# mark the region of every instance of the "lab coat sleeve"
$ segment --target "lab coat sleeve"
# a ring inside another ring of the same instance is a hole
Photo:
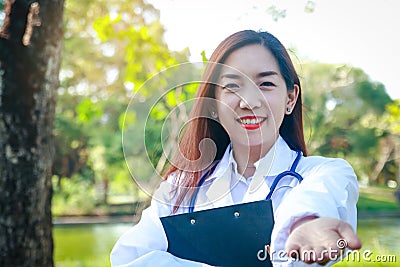
[[[141,218],[138,224],[134,226],[120,237],[112,250],[110,257],[111,266],[116,267],[152,266],[172,266],[170,267],[186,266],[190,267],[207,266],[206,264],[185,260],[174,256],[166,251],[168,247],[168,242],[162,225],[159,217],[170,214],[170,205],[166,201],[170,191],[168,182],[163,182],[160,187],[155,193],[150,206],[142,212]]]
[[[327,217],[336,218],[348,222],[356,231],[357,214],[356,205],[358,198],[358,184],[356,176],[350,164],[346,161],[342,159],[325,159],[322,163],[317,165],[309,170],[306,170],[303,175],[304,179],[302,183],[293,189],[281,203],[274,212],[275,224],[271,238],[271,249],[276,252],[285,251],[285,247],[291,227],[296,221],[307,216],[314,215],[320,217]]]

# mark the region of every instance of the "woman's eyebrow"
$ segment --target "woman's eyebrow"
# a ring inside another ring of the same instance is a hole
[[[222,74],[220,77],[220,79],[225,78],[231,79],[235,79],[237,80],[241,79],[241,76],[237,74],[229,73],[224,73],[226,74]]]
[[[260,73],[256,76],[259,78],[265,77],[267,76],[278,75],[278,73],[274,71],[265,71]]]
[[[242,78],[242,76],[237,74],[231,73],[225,73],[220,76],[220,79],[226,78],[230,79],[234,79],[238,80]],[[260,78],[268,76],[278,75],[279,74],[275,71],[264,71],[259,73],[258,73],[256,77],[259,78]]]

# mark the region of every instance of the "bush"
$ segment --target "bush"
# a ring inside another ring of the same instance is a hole
[[[53,184],[53,188],[52,211],[53,216],[71,216],[91,214],[94,210],[96,206],[96,199],[94,187],[90,181],[86,181],[81,179],[75,176],[71,178],[62,178],[59,185],[57,176],[53,176],[52,180]]]

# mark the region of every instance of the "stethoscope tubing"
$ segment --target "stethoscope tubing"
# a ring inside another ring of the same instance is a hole
[[[276,188],[276,187],[281,179],[286,176],[291,176],[295,177],[301,184],[303,177],[298,173],[295,170],[300,160],[302,155],[301,151],[298,150],[296,151],[297,155],[289,171],[285,171],[277,175],[274,180],[272,184],[269,192],[266,198],[264,199],[269,200],[270,200]],[[218,164],[215,164],[213,167],[202,176],[190,201],[189,206],[189,213],[193,212],[198,193],[200,189],[207,177],[212,174]]]

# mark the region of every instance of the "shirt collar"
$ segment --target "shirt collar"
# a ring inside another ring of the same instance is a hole
[[[280,135],[277,140],[273,146],[266,155],[254,164],[256,166],[256,170],[250,185],[247,194],[247,199],[261,199],[264,195],[269,190],[269,186],[266,181],[265,176],[273,177],[285,171],[289,170],[295,158],[297,153],[289,148],[287,144]]]
[[[255,163],[256,171],[254,176],[275,176],[284,171],[289,170],[291,166],[297,155],[295,151],[291,150],[285,140],[279,135],[279,136],[275,143],[266,155]],[[233,153],[232,146],[230,143],[227,147],[223,156],[219,162],[217,167],[211,175],[207,178],[206,178],[205,182],[210,181],[222,176],[222,174],[226,172],[228,168],[237,176],[237,164],[234,158]]]
[[[273,146],[265,156],[259,160],[254,164],[256,168],[256,174],[261,173],[265,176],[275,176],[284,171],[289,170],[295,159],[297,154],[296,151],[291,150],[285,140],[280,136],[279,136],[277,140]]]
[[[222,176],[226,171],[228,171],[233,174],[235,174],[230,177],[236,180],[246,179],[241,175],[238,172],[236,159],[235,161],[233,154],[232,146],[230,143],[225,151],[225,152],[216,169],[206,180],[206,181],[210,181]]]

